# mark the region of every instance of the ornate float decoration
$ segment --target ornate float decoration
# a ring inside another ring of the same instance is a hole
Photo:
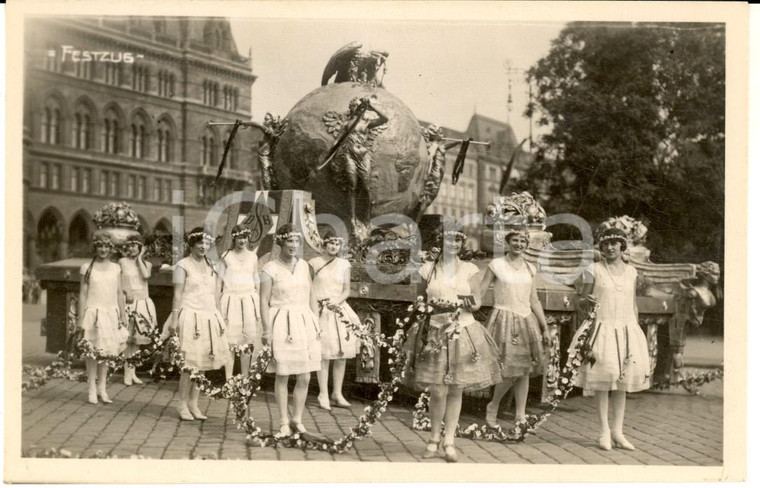
[[[93,221],[97,229],[92,237],[105,236],[109,237],[114,246],[114,253],[118,255],[122,250],[123,246],[130,237],[140,236],[138,229],[140,224],[138,216],[128,203],[124,202],[116,203],[111,201],[94,214]]]
[[[273,178],[278,181],[281,189],[309,190],[315,201],[317,213],[328,213],[340,217],[360,240],[368,237],[368,224],[372,217],[394,213],[419,219],[435,197],[442,177],[441,156],[446,147],[440,144],[441,136],[434,130],[423,134],[417,118],[407,106],[382,85],[388,54],[381,51],[366,50],[360,43],[352,43],[337,51],[327,63],[320,86],[300,100],[285,117],[286,126],[277,142],[277,148],[272,157]]]
[[[545,231],[546,211],[533,197],[528,191],[521,193],[513,193],[508,196],[499,196],[494,198],[494,203],[487,206],[485,210],[485,221],[486,227],[482,233],[481,248],[488,252],[493,252],[494,244],[498,241],[500,232],[512,228],[526,229],[530,239],[529,248],[543,249],[549,244],[552,234]]]

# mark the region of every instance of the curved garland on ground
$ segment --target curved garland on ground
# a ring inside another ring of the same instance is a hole
[[[475,423],[471,424],[465,428],[457,427],[456,436],[471,439],[482,439],[496,441],[504,443],[511,442],[523,442],[528,433],[538,428],[553,412],[572,390],[580,367],[587,360],[589,349],[585,347],[587,345],[595,314],[592,313],[586,321],[581,325],[576,346],[570,353],[568,359],[559,376],[556,389],[550,393],[547,403],[539,414],[528,415],[525,421],[516,423],[514,429],[495,428]],[[420,396],[414,410],[412,425],[414,430],[431,431],[431,422],[425,411],[429,402],[429,395],[426,390]]]
[[[402,381],[406,355],[403,348],[405,337],[405,328],[419,320],[432,310],[425,303],[421,296],[408,308],[410,315],[402,320],[398,318],[396,332],[390,341],[382,334],[370,333],[357,324],[350,323],[340,311],[338,316],[360,340],[387,347],[390,355],[389,361],[392,377],[390,381],[382,383],[376,400],[365,409],[356,427],[351,428],[346,436],[334,441],[297,433],[291,436],[263,435],[256,423],[248,414],[248,403],[260,388],[262,377],[272,357],[269,347],[263,348],[257,356],[247,376],[240,374],[230,378],[222,387],[214,387],[202,371],[186,366],[184,355],[179,347],[179,339],[175,334],[164,342],[157,330],[151,330],[146,334],[152,339],[149,346],[130,357],[107,355],[96,349],[86,340],[78,341],[77,350],[81,356],[105,362],[114,367],[126,363],[137,365],[156,354],[163,348],[164,358],[180,371],[189,374],[191,379],[203,393],[214,399],[228,398],[234,408],[236,427],[245,430],[248,440],[257,439],[262,447],[296,447],[339,454],[351,448],[356,440],[370,436],[372,426],[387,409]],[[70,361],[56,365],[50,365],[44,374],[46,378],[67,376],[54,376],[55,372],[70,372]],[[60,455],[59,451],[49,451],[52,458]],[[244,345],[238,352],[248,351]]]
[[[688,392],[695,395],[699,395],[701,394],[698,387],[716,380],[722,380],[724,376],[724,371],[722,367],[702,373],[692,374],[681,376],[678,379],[670,381],[662,381],[654,383],[650,388],[657,390],[667,390],[676,387],[682,387]]]

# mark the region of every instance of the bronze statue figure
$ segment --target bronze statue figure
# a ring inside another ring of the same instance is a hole
[[[259,142],[258,153],[258,160],[262,175],[262,182],[264,190],[278,190],[279,186],[272,163],[272,156],[278,141],[288,124],[287,120],[283,120],[278,116],[267,112],[264,118],[263,125],[258,127],[263,131],[264,135],[263,139]]]
[[[385,62],[389,54],[386,52],[361,50],[362,44],[354,41],[339,49],[329,60],[324,70],[321,85],[327,85],[331,77],[335,75],[334,83],[351,82],[365,83],[375,86],[381,87],[385,70]]]
[[[328,164],[337,184],[349,194],[351,224],[354,232],[360,230],[370,220],[369,207],[366,213],[361,219],[357,219],[356,210],[356,198],[358,193],[364,193],[369,201],[369,177],[371,165],[371,152],[374,141],[379,134],[387,128],[388,119],[377,107],[373,105],[371,99],[366,97],[361,99],[355,98],[351,100],[348,112],[344,113],[329,111],[323,116],[323,121],[326,125],[329,133],[338,140],[325,161],[320,168]]]

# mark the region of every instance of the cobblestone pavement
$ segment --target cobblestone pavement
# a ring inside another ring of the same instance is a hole
[[[374,436],[356,442],[351,450],[342,455],[283,448],[261,448],[255,443],[246,441],[245,434],[234,426],[233,413],[227,401],[201,400],[201,407],[210,418],[206,421],[180,422],[174,407],[177,388],[176,380],[124,387],[120,375],[114,375],[108,389],[114,404],[97,406],[86,403],[86,384],[64,380],[53,380],[42,388],[22,395],[22,449],[38,451],[51,447],[67,449],[75,455],[91,455],[97,452],[121,457],[134,454],[167,459],[202,457],[225,459],[445,462],[441,459],[424,460],[420,458],[428,433],[411,430],[412,407],[394,402],[372,430]],[[704,385],[701,396],[690,395],[681,389],[668,392],[649,392],[629,395],[626,413],[626,435],[637,447],[636,451],[613,450],[605,453],[597,448],[593,398],[573,397],[563,402],[558,410],[525,443],[504,445],[496,442],[457,439],[461,462],[529,464],[721,465],[723,457],[723,382]],[[353,398],[351,410],[333,408],[332,413],[319,409],[311,392],[303,422],[308,430],[335,439],[355,425],[367,402]],[[271,392],[263,391],[251,401],[251,414],[265,432],[278,425],[275,402]],[[462,415],[461,425],[481,420],[469,411]]]

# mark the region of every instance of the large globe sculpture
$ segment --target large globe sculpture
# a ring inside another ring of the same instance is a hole
[[[386,116],[388,121],[372,142],[369,154],[371,161],[368,174],[367,192],[355,193],[356,219],[366,225],[369,218],[393,213],[411,216],[420,216],[419,197],[425,185],[428,160],[427,146],[417,119],[404,103],[385,89],[372,83],[346,81],[322,86],[308,94],[295,105],[285,118],[287,125],[278,142],[272,164],[280,189],[297,189],[310,191],[316,203],[316,212],[336,215],[348,224],[350,220],[350,200],[352,193],[340,179],[330,164],[318,169],[325,161],[330,151],[340,139],[330,132],[324,117],[329,111],[348,115],[349,105],[353,99],[372,97],[372,104]]]

